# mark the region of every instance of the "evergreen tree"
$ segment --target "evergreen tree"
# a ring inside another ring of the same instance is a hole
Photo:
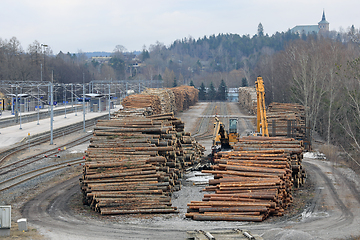
[[[149,58],[150,58],[150,56],[149,52],[145,49],[144,48],[141,54],[141,58],[143,62],[144,61]]]
[[[202,82],[199,89],[199,100],[206,100],[206,88],[204,82]]]
[[[216,92],[215,88],[213,84],[213,82],[211,82],[209,86],[208,98],[206,99],[211,100],[216,100]]]
[[[193,82],[193,81],[192,79],[189,85],[190,86],[196,87],[195,86]]]
[[[258,26],[258,36],[262,37],[263,35],[264,37],[264,31],[263,26],[260,22]]]
[[[240,86],[245,87],[249,86],[248,85],[247,79],[246,78],[242,78],[242,85]]]
[[[227,87],[224,80],[222,79],[220,84],[218,88],[217,97],[218,100],[223,101],[227,100]]]
[[[113,56],[109,61],[109,65],[113,68],[116,73],[118,79],[123,79],[125,77],[125,73],[126,63],[122,59],[115,56]]]
[[[173,86],[173,87],[177,87],[178,86],[176,77],[174,77]]]

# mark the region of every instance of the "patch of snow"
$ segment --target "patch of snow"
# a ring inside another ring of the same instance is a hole
[[[303,154],[303,157],[308,158],[315,159],[319,159],[326,160],[326,158],[325,154],[318,152],[307,152]]]

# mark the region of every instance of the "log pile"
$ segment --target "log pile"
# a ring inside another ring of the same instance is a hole
[[[275,134],[274,136],[290,136],[296,139],[302,139],[302,140],[306,139],[306,129],[305,112],[305,107],[299,104],[287,103],[280,103],[272,102],[268,107],[267,114],[269,134],[273,137],[273,131]]]
[[[239,142],[234,145],[234,150],[239,151],[260,151],[267,150],[265,151],[283,150],[288,156],[290,161],[292,173],[293,182],[295,187],[299,187],[303,184],[306,177],[306,173],[302,165],[304,145],[302,140],[296,140],[292,138],[276,137],[256,137],[250,136],[239,139]]]
[[[145,108],[130,108],[120,109],[119,111],[115,112],[111,115],[111,119],[117,119],[126,117],[145,116],[153,115],[153,111],[151,107],[147,107]]]
[[[173,91],[169,89],[155,88],[148,88],[141,93],[141,94],[150,95],[155,95],[159,97],[161,105],[161,113],[177,112],[176,111],[175,96]]]
[[[143,109],[151,108],[154,114],[158,114],[170,112],[177,112],[185,110],[189,108],[190,106],[195,105],[198,100],[198,94],[199,90],[191,86],[187,86],[183,85],[183,86],[167,89],[147,89],[140,94],[130,95],[123,99],[122,104],[124,109],[135,108],[145,108]]]
[[[99,120],[94,131],[94,135],[86,152],[86,162],[83,169],[83,173],[80,183],[83,194],[83,203],[90,206],[94,210],[103,214],[158,213],[174,213],[179,212],[175,207],[171,207],[171,193],[181,189],[181,183],[179,179],[183,174],[185,166],[199,162],[204,148],[190,137],[189,133],[184,133],[184,122],[170,114],[153,115],[150,117],[125,115],[111,120]]]
[[[240,106],[251,114],[256,114],[257,108],[257,96],[256,89],[253,87],[239,87],[239,98],[238,96]]]
[[[229,221],[262,221],[270,215],[282,216],[285,210],[292,202],[292,187],[294,183],[299,185],[301,183],[293,180],[295,176],[299,181],[298,173],[302,171],[301,162],[302,153],[301,146],[301,142],[293,139],[256,137],[247,137],[240,140],[234,147],[234,151],[230,152],[220,152],[215,155],[213,170],[203,170],[202,173],[210,173],[214,175],[214,180],[209,180],[209,185],[203,190],[215,193],[205,194],[202,201],[193,201],[188,204],[188,212],[185,216],[196,220],[218,221],[222,220]]]
[[[177,112],[185,110],[189,108],[189,106],[195,105],[198,100],[198,94],[199,90],[191,86],[187,86],[183,85],[182,86],[173,88],[170,88],[173,92],[175,96],[175,101]]]
[[[151,108],[154,114],[160,114],[161,112],[161,104],[160,99],[159,97],[155,95],[136,94],[134,95],[130,95],[124,98],[122,102],[124,109],[133,108]]]

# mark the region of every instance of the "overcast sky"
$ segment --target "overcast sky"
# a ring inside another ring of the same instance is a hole
[[[264,28],[264,32],[271,35],[278,31],[285,31],[297,25],[316,24],[321,20],[323,8],[325,11],[326,19],[330,24],[330,30],[345,30],[353,24],[356,29],[360,27],[360,0],[220,0],[100,0],[0,0],[0,39],[5,40],[15,36],[20,42],[25,51],[36,40],[51,47],[55,55],[60,51],[75,53],[80,50],[84,52],[105,51],[112,52],[116,45],[122,45],[129,51],[142,50],[144,45],[148,47],[158,41],[168,46],[175,40],[191,36],[196,39],[214,34],[225,33],[232,33],[242,35],[248,34],[252,37],[257,31],[257,26],[261,22]]]

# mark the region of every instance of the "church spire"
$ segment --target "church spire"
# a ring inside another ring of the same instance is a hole
[[[325,15],[325,11],[323,10],[322,20],[318,23],[318,27],[320,31],[329,31],[329,23],[330,22],[326,21]]]
[[[325,14],[324,10],[323,9],[322,21],[326,21]]]

